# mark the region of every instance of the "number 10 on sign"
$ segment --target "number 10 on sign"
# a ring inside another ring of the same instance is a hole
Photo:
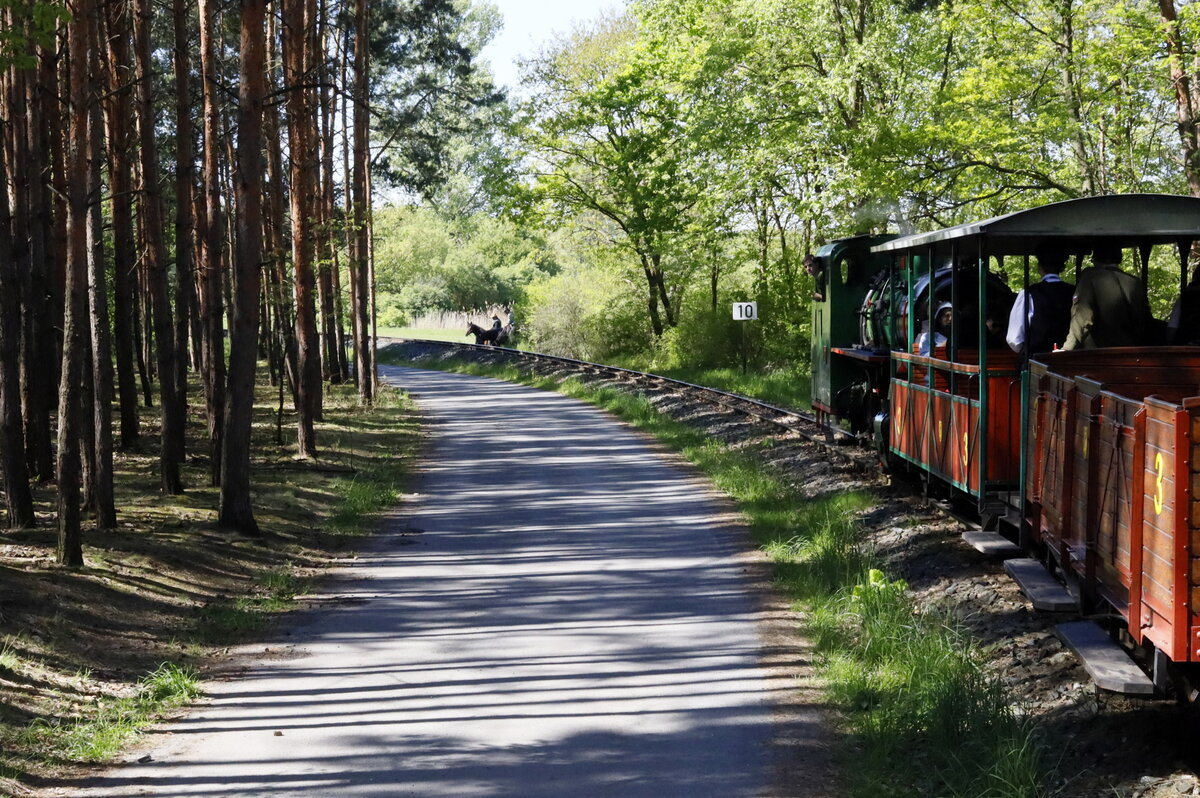
[[[758,318],[756,302],[738,302],[732,304],[732,315],[733,319],[738,321],[755,320]]]

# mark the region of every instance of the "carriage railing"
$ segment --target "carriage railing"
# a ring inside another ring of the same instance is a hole
[[[893,453],[935,474],[968,493],[983,499],[989,491],[1012,488],[1019,480],[1017,453],[1019,433],[1020,373],[1015,355],[1006,351],[987,351],[985,365],[978,364],[980,352],[973,350],[958,350],[955,361],[936,356],[942,353],[936,348],[934,357],[893,351],[893,414]]]

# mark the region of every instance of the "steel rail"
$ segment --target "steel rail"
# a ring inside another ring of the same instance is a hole
[[[814,415],[773,405],[751,398],[714,388],[641,371],[526,350],[437,340],[406,338],[380,339],[380,343],[408,343],[439,346],[443,348],[498,353],[519,359],[562,363],[587,371],[604,372],[634,380],[644,380],[654,384],[680,387],[706,398],[714,403],[777,426],[836,452],[846,454],[837,444],[845,442],[831,436],[829,431],[819,423]]]

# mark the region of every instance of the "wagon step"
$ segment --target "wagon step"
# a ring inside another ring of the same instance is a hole
[[[1152,680],[1129,657],[1125,650],[1118,644],[1098,625],[1091,621],[1074,621],[1056,625],[1055,632],[1062,642],[1076,655],[1099,688],[1118,693],[1146,696],[1154,695],[1155,689]]]
[[[980,553],[994,557],[1017,557],[1022,554],[1021,548],[997,532],[975,528],[963,531],[962,539]]]
[[[1029,558],[1016,558],[1003,561],[1005,571],[1015,580],[1022,591],[1031,601],[1035,609],[1054,612],[1073,612],[1078,610],[1078,604],[1069,591],[1050,574],[1039,561]]]

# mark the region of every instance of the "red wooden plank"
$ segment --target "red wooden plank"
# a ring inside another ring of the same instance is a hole
[[[1174,625],[1173,646],[1168,654],[1174,661],[1187,661],[1193,659],[1189,644],[1190,620],[1188,601],[1188,574],[1190,563],[1190,535],[1176,532],[1175,536],[1173,601],[1175,606],[1172,620]],[[1191,450],[1191,414],[1187,408],[1179,408],[1176,414],[1176,459],[1174,464],[1178,473],[1190,473],[1192,467]],[[1185,507],[1188,502],[1188,480],[1180,479],[1175,483],[1174,501],[1175,507]]]

